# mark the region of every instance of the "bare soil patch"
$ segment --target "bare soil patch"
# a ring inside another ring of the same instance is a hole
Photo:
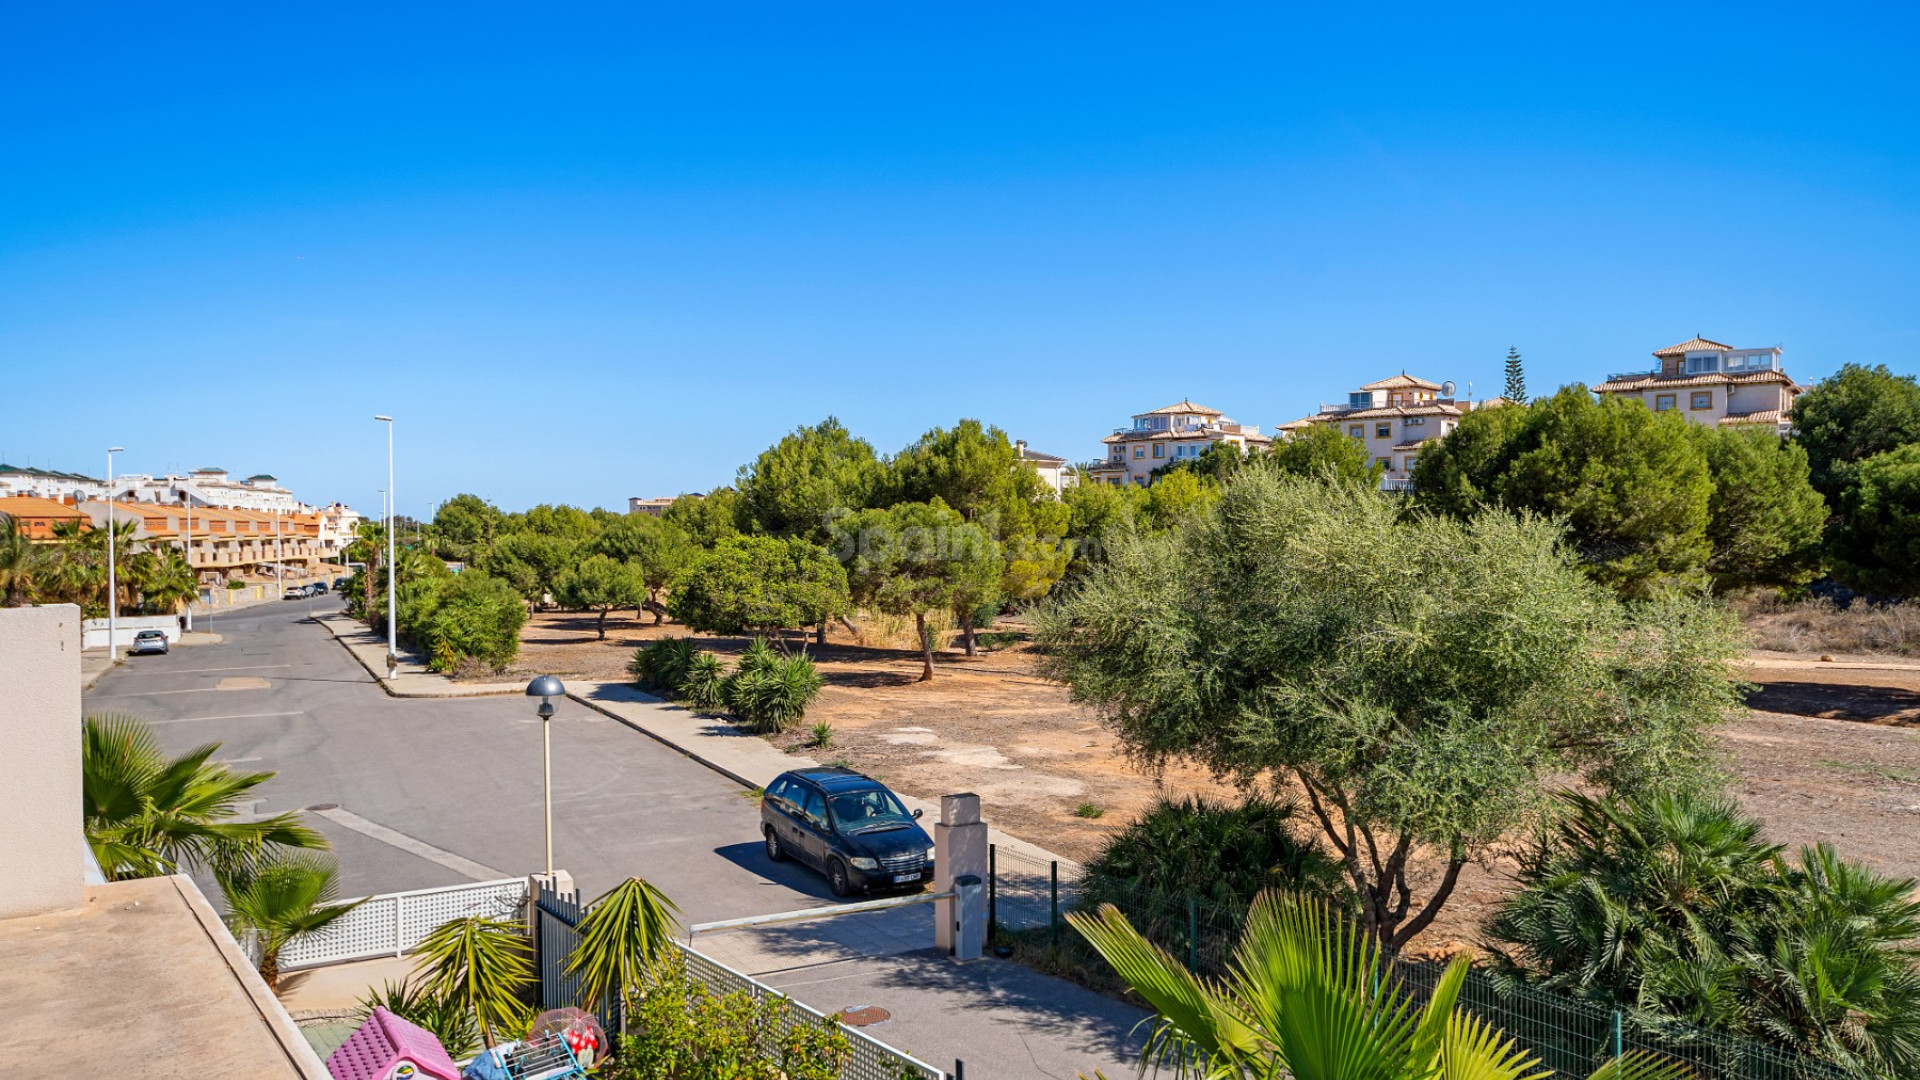
[[[1039,678],[1023,644],[966,658],[953,649],[938,654],[934,681],[918,683],[921,661],[916,650],[863,647],[843,627],[834,627],[825,646],[807,645],[827,682],[807,721],[832,724],[833,738],[826,748],[806,748],[807,730],[776,736],[775,744],[823,760],[839,760],[912,795],[929,798],[960,790],[979,793],[995,826],[1075,860],[1086,860],[1162,795],[1193,793],[1234,799],[1236,791],[1189,767],[1155,778],[1133,767],[1088,710],[1070,702],[1065,689]],[[1795,845],[1823,840],[1887,873],[1920,877],[1920,733],[1900,729],[1920,704],[1920,663],[1854,656],[1825,663],[1804,656],[1756,653],[1747,675],[1760,686],[1753,714],[1723,730],[1741,803],[1766,822],[1773,840]],[[516,673],[552,672],[565,678],[620,679],[635,647],[662,636],[689,636],[684,627],[615,615],[602,642],[591,615],[546,612],[527,625]],[[1477,941],[1479,925],[1511,889],[1510,863],[1468,867],[1441,918],[1421,938],[1423,951],[1442,953]],[[694,635],[704,649],[736,654],[745,640]],[[1083,804],[1101,809],[1097,819],[1078,814]],[[1415,863],[1431,879],[1438,862]]]

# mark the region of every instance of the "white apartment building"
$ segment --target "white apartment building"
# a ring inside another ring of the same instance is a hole
[[[1453,383],[1435,383],[1403,373],[1365,385],[1350,394],[1345,405],[1321,405],[1319,413],[1279,426],[1283,436],[1317,425],[1334,425],[1361,442],[1382,473],[1381,486],[1388,490],[1408,490],[1412,473],[1424,444],[1449,434],[1465,414],[1476,407],[1473,402],[1455,400]],[[1493,407],[1505,402],[1495,397],[1479,404],[1479,408]]]
[[[1209,446],[1217,442],[1233,445],[1243,454],[1256,447],[1265,449],[1273,440],[1260,432],[1259,426],[1236,423],[1219,411],[1184,400],[1175,404],[1132,416],[1132,426],[1118,429],[1101,441],[1107,446],[1103,461],[1083,467],[1084,479],[1092,483],[1147,485],[1154,470],[1185,459],[1196,458]]]
[[[316,508],[297,499],[270,474],[258,474],[236,481],[223,469],[203,467],[185,476],[155,477],[139,474],[114,477],[114,499],[127,501],[184,504],[190,497],[195,506],[287,514],[313,514]]]
[[[32,497],[70,503],[91,499],[104,499],[107,489],[103,481],[83,475],[31,467],[0,464],[0,497]]]
[[[1659,364],[1651,370],[1611,375],[1592,390],[1602,396],[1636,398],[1655,412],[1678,412],[1692,422],[1712,426],[1753,425],[1771,426],[1782,434],[1790,432],[1793,401],[1807,388],[1796,384],[1782,369],[1780,346],[1740,349],[1697,337],[1653,352]]]

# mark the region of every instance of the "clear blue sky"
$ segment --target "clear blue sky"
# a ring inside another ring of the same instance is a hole
[[[1520,5],[872,4],[612,5],[14,5],[0,40],[0,459],[99,474],[110,443],[129,472],[211,466],[275,473],[305,497],[376,508],[385,452],[377,411],[398,416],[402,513],[471,489],[514,509],[542,500],[594,505],[714,486],[782,432],[832,413],[889,453],[930,427],[973,415],[1079,461],[1131,413],[1188,397],[1269,427],[1397,370],[1495,391],[1508,345],[1522,349],[1534,391],[1647,365],[1649,351],[1699,332],[1741,346],[1783,343],[1790,373],[1810,382],[1850,359],[1914,372],[1920,347],[1920,117],[1915,14],[1897,5]]]

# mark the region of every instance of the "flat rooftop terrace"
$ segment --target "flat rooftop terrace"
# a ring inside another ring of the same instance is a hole
[[[192,882],[184,877],[163,877],[88,886],[80,910],[0,921],[0,1071],[9,1075],[138,1076],[148,1080],[327,1080],[327,1073]]]

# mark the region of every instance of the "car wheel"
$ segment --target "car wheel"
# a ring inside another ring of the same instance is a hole
[[[764,829],[765,851],[768,859],[773,862],[786,862],[789,857],[780,844],[775,830],[771,826]]]
[[[835,897],[843,898],[851,895],[853,890],[847,869],[839,859],[833,859],[828,866],[828,877],[830,889]]]

